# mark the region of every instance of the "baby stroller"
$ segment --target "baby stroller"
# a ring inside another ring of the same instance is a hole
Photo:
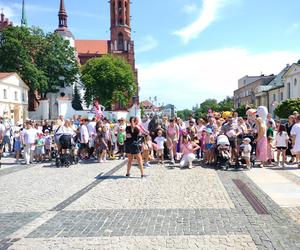
[[[73,152],[74,143],[73,142],[72,135],[64,134],[62,135],[61,135],[59,139],[60,149],[56,157],[56,167],[68,167],[73,164],[77,164],[78,163],[78,159],[77,155],[74,155]]]
[[[216,162],[216,168],[219,169],[224,169],[228,170],[229,166],[230,163],[229,163],[231,155],[230,152],[230,143],[228,137],[225,135],[219,135],[217,138],[217,144],[216,153],[217,157]]]

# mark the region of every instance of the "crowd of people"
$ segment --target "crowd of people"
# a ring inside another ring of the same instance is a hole
[[[261,167],[268,165],[276,165],[284,166],[289,163],[297,164],[300,169],[300,115],[296,112],[290,115],[287,122],[273,120],[270,114],[264,119],[253,112],[246,117],[240,117],[234,112],[226,117],[209,113],[206,117],[195,120],[192,114],[186,122],[178,117],[171,118],[155,116],[151,117],[145,116],[141,120],[137,117],[133,117],[126,121],[123,117],[115,123],[107,119],[94,119],[78,118],[71,121],[60,116],[57,121],[34,121],[28,120],[23,124],[10,125],[9,120],[0,119],[0,153],[7,155],[14,153],[17,164],[23,160],[26,165],[34,162],[51,161],[53,157],[52,151],[56,150],[60,153],[63,149],[71,148],[73,154],[79,157],[82,161],[94,159],[101,163],[118,158],[123,159],[128,158],[128,166],[126,176],[130,176],[130,172],[133,160],[136,159],[141,171],[141,177],[144,177],[144,167],[150,167],[151,162],[156,160],[159,165],[167,162],[171,165],[178,161],[181,167],[193,168],[193,161],[197,159],[207,164],[217,164],[217,145],[219,135],[225,135],[228,139],[230,146],[230,162],[234,165],[239,157],[243,158],[247,166],[251,164],[252,153]]]

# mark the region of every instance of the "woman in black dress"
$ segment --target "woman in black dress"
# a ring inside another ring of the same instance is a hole
[[[127,172],[126,176],[129,177],[132,164],[134,157],[137,158],[141,173],[141,178],[145,177],[144,173],[143,162],[141,153],[142,139],[141,132],[139,128],[136,124],[136,118],[131,116],[130,121],[130,125],[126,127],[126,131],[125,150],[126,152],[128,157],[128,161]]]
[[[293,115],[291,115],[288,117],[288,121],[285,126],[289,137],[288,148],[286,152],[286,155],[291,157],[290,163],[293,163],[295,158],[295,157],[292,152],[293,145],[292,144],[292,140],[291,131],[295,123],[295,120]]]

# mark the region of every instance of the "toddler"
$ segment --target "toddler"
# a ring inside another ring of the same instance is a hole
[[[164,156],[163,152],[164,150],[164,143],[166,142],[166,138],[162,136],[163,131],[161,130],[163,129],[159,129],[157,132],[157,136],[158,135],[154,140],[156,142],[157,146],[157,154],[159,161],[160,164],[163,164]]]
[[[251,166],[251,154],[252,148],[250,144],[251,140],[250,138],[244,138],[243,140],[243,144],[240,146],[242,150],[241,153],[242,158],[246,163],[247,167],[250,168]]]

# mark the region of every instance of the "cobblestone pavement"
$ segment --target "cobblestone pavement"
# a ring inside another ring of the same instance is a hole
[[[139,178],[140,174],[137,168],[133,166],[131,178],[124,178],[125,171],[124,162],[114,161],[103,165],[93,163],[85,164],[59,169],[41,165],[15,170],[2,174],[0,170],[0,249],[300,249],[300,229],[298,207],[280,207],[243,172],[231,171],[225,172],[196,166],[193,170],[155,166],[145,169],[148,176],[144,179]],[[269,214],[258,214],[232,180],[237,179],[245,183],[267,210]],[[298,180],[289,173],[288,181]]]

